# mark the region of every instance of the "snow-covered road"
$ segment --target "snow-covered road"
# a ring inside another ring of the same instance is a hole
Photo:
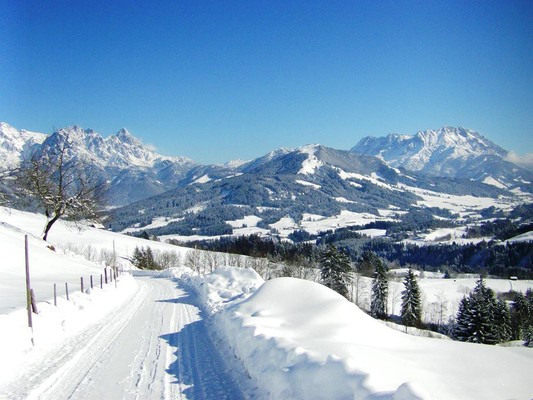
[[[0,398],[19,399],[241,399],[243,395],[209,336],[195,294],[170,279],[148,275],[138,276],[139,290],[124,308],[111,313],[89,329],[69,339],[46,360],[38,360],[29,366],[13,381],[0,389]]]

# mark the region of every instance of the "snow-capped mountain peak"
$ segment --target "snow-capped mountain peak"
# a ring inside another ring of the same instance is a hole
[[[463,128],[445,127],[436,130],[419,131],[413,136],[391,134],[385,137],[366,137],[350,150],[359,153],[376,156],[395,167],[403,167],[409,170],[420,171],[436,175],[455,176],[460,169],[466,165],[469,161],[481,156],[495,156],[503,158],[507,155],[506,151],[474,131]]]
[[[479,181],[497,183],[497,187],[516,188],[531,191],[523,185],[527,182],[531,182],[532,175],[530,171],[508,161],[508,152],[477,132],[461,127],[456,128],[447,126],[436,130],[419,131],[413,136],[390,134],[384,137],[366,137],[350,150],[354,152],[378,157],[393,167],[402,167],[408,170],[418,171],[432,175],[472,179]]]
[[[112,182],[112,192],[110,196],[110,202],[114,205],[127,203],[142,198],[157,194],[176,186],[179,181],[189,170],[198,165],[193,161],[184,157],[167,157],[157,153],[123,128],[116,134],[105,138],[93,129],[84,129],[77,125],[62,128],[49,135],[16,129],[5,123],[0,123],[0,155],[2,160],[6,160],[3,166],[18,164],[22,160],[38,150],[44,152],[54,149],[60,144],[68,142],[67,153],[68,159],[73,158],[80,159],[99,169],[103,179]]]
[[[19,130],[4,122],[0,122],[0,157],[4,162],[4,166],[13,166],[19,163],[21,155],[28,155],[32,153],[34,148],[42,143],[46,139],[46,135],[41,133],[28,131],[23,129]]]

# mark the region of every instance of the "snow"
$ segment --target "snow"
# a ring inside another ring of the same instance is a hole
[[[0,157],[6,166],[13,166],[18,164],[20,160],[20,156],[24,153],[25,150],[33,144],[40,144],[45,140],[47,135],[40,133],[17,129],[4,122],[0,122]]]
[[[357,202],[350,200],[347,199],[343,197],[335,197],[334,199],[339,202],[342,203],[349,203],[356,204]]]
[[[380,220],[390,220],[389,218],[385,218],[368,213],[359,213],[346,210],[341,210],[340,214],[335,216],[329,217],[318,216],[310,214],[304,214],[300,224],[300,228],[312,234],[316,234],[322,231],[326,231],[332,229],[336,229],[342,227],[358,225],[364,225],[368,223]]]
[[[248,215],[241,219],[239,219],[231,221],[226,221],[226,224],[227,223],[234,228],[240,228],[244,226],[245,225],[252,227],[258,226],[257,225],[257,223],[263,219],[254,215]]]
[[[363,186],[355,182],[350,181],[351,179],[355,179],[359,181],[366,181],[378,186],[391,190],[399,190],[399,189],[383,182],[377,174],[373,173],[369,176],[356,173],[349,172],[345,172],[345,171],[337,167],[337,171],[340,178],[344,180],[348,180],[350,184],[351,184],[357,187],[361,187]]]
[[[301,154],[307,154],[308,157],[302,162],[302,167],[297,174],[311,175],[315,173],[317,169],[323,165],[322,161],[318,160],[315,154],[318,145],[309,145],[303,147],[299,149]]]
[[[282,237],[286,237],[295,230],[298,229],[298,226],[292,217],[284,217],[282,218],[276,222],[269,225],[272,229],[274,229],[278,231],[280,236]]]
[[[486,184],[491,185],[497,187],[501,189],[507,189],[507,186],[506,186],[497,180],[492,177],[493,176],[489,176],[485,178],[484,178],[482,182]]]
[[[506,151],[486,139],[476,132],[462,128],[444,127],[437,130],[429,130],[417,132],[414,136],[391,134],[382,138],[368,137],[364,138],[351,150],[360,153],[378,156],[392,166],[397,167],[402,166],[409,170],[429,172],[437,175],[448,174],[453,175],[458,173],[463,165],[467,165],[472,160],[476,160],[479,156],[496,155],[502,158],[506,156]]]
[[[32,285],[38,295],[48,282],[61,281],[69,271],[79,284],[80,274],[93,271],[100,272],[102,267],[60,249],[66,248],[84,250],[112,249],[114,243],[122,268],[130,265],[124,258],[131,254],[135,246],[149,245],[156,250],[170,250],[185,254],[186,249],[87,227],[78,232],[59,220],[49,233],[50,242],[59,250],[54,252],[45,247],[51,245],[34,236],[42,231],[44,216],[1,208],[0,213],[0,229],[3,260],[15,260],[2,264],[2,304],[9,312],[0,315],[0,399],[88,399],[121,398],[126,399],[149,398],[168,399],[204,398],[233,399],[254,398],[254,387],[235,362],[230,370],[211,338],[195,294],[168,275],[150,272],[133,271],[135,279],[128,273],[121,274],[117,283],[105,285],[102,290],[96,287],[83,293],[73,287],[68,300],[59,292],[57,307],[53,305],[50,292],[41,296],[46,300],[37,302],[38,314],[33,314],[33,332],[27,326],[27,314],[15,291],[5,293],[11,287],[24,286],[24,278],[20,276],[20,247],[26,233],[30,236],[30,259],[32,263]]]
[[[530,231],[523,234],[516,236],[505,241],[506,242],[512,242],[510,243],[517,242],[532,242],[533,240],[533,231]]]
[[[424,199],[415,203],[419,206],[435,207],[449,210],[454,213],[458,213],[462,216],[469,215],[476,211],[478,211],[493,206],[498,209],[509,211],[514,207],[513,203],[506,199],[501,198],[477,197],[470,195],[452,195],[409,186],[399,183],[398,187],[411,192]]]
[[[156,217],[152,219],[152,223],[145,225],[141,227],[139,226],[131,227],[127,228],[122,231],[124,233],[128,233],[141,232],[150,229],[152,229],[166,226],[167,225],[172,222],[176,222],[181,220],[184,218],[176,218],[160,217]]]
[[[386,230],[384,229],[364,229],[355,231],[356,232],[363,235],[367,236],[371,238],[380,237],[386,236]]]
[[[533,351],[529,348],[480,345],[408,335],[371,318],[352,303],[320,284],[293,278],[277,278],[265,282],[254,270],[247,268],[221,267],[202,278],[183,267],[160,274],[140,271],[121,275],[116,287],[109,285],[82,293],[73,289],[69,302],[61,294],[56,308],[45,295],[38,305],[40,313],[34,316],[33,332],[26,327],[26,312],[15,298],[3,294],[2,305],[11,304],[0,316],[0,398],[12,399],[67,398],[77,399],[116,398],[319,399],[497,399],[530,399],[533,391],[529,377],[533,364]],[[73,255],[73,249],[113,250],[113,246],[124,269],[135,246],[149,245],[156,250],[172,250],[184,255],[188,250],[158,242],[151,242],[89,227],[79,231],[60,221],[51,230],[48,244],[38,238],[45,221],[43,216],[1,208],[0,212],[3,264],[2,292],[20,284],[21,244],[25,233],[30,235],[30,255],[36,288],[43,281],[45,286],[71,269],[73,276],[101,270],[102,266]],[[448,303],[446,315],[453,314],[460,298],[474,287],[476,279],[424,279],[421,274],[419,282],[426,304],[444,298]],[[526,290],[533,282],[487,279],[487,285],[497,291]],[[390,283],[391,298],[401,289],[401,279]],[[397,297],[388,306],[399,308]],[[248,217],[239,222],[258,222]],[[321,217],[306,214],[308,220]],[[56,251],[47,248],[52,243]]]
[[[240,270],[217,269],[203,282],[199,278],[194,284],[201,292],[200,298],[209,305],[217,331],[229,344],[265,397],[271,399],[345,399],[349,398],[386,399],[500,399],[505,398],[530,399],[532,391],[529,376],[533,366],[533,353],[532,349],[490,346],[411,336],[392,329],[370,317],[338,294],[317,283],[291,278],[278,278],[265,282],[254,291],[260,280],[247,276],[239,277]],[[228,275],[231,275],[230,291],[226,293]]]
[[[68,282],[70,291],[80,290],[80,277],[84,277],[85,287],[89,281],[89,276],[93,275],[96,283],[103,270],[103,266],[89,261],[81,256],[72,254],[72,250],[95,259],[103,252],[112,253],[114,246],[119,266],[123,268],[129,268],[128,258],[132,255],[136,246],[150,246],[153,250],[172,251],[185,255],[187,249],[158,242],[148,241],[87,226],[81,230],[60,220],[54,225],[49,233],[48,244],[39,239],[46,220],[44,216],[0,207],[0,233],[3,240],[0,241],[0,249],[3,259],[1,268],[6,278],[0,280],[0,314],[25,305],[24,234],[29,234],[30,251],[29,253],[32,284],[37,301],[46,301],[53,297],[53,284],[56,283],[60,293],[64,293],[64,283]],[[56,251],[51,250],[46,246],[54,246]],[[16,227],[25,227],[23,231]]]
[[[304,186],[309,186],[315,189],[320,189],[321,187],[320,185],[305,181],[301,180],[296,180],[296,182]]]
[[[202,176],[197,178],[190,183],[192,184],[196,183],[201,184],[206,183],[211,181],[211,178],[206,174],[207,175],[202,175]]]
[[[94,288],[89,295],[79,292],[70,294],[68,302],[64,296],[59,297],[57,307],[47,301],[38,303],[39,314],[33,314],[33,331],[28,330],[27,310],[22,309],[0,316],[0,325],[2,329],[2,339],[0,343],[0,352],[2,356],[0,363],[0,398],[2,398],[2,385],[11,380],[23,368],[27,368],[24,364],[37,362],[39,358],[50,352],[58,352],[65,341],[86,329],[110,313],[116,313],[118,308],[131,299],[138,291],[137,282],[127,274],[121,276],[117,285],[117,289],[112,285],[107,285],[102,289]],[[31,346],[33,337],[35,347]]]
[[[257,223],[263,219],[259,217],[254,215],[248,215],[243,218],[232,221],[226,221],[233,229],[233,236],[247,236],[257,234],[261,236],[269,234],[270,232],[268,229],[257,227]]]

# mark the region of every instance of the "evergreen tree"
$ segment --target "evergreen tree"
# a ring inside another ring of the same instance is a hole
[[[476,286],[471,294],[470,311],[471,316],[470,325],[470,334],[468,341],[477,343],[494,344],[498,341],[495,334],[494,315],[495,303],[494,294],[491,289],[486,287],[482,277],[477,281]]]
[[[421,292],[417,281],[416,276],[411,268],[409,268],[404,280],[404,285],[405,289],[402,293],[402,302],[401,315],[403,324],[407,326],[413,326],[420,327],[422,323],[421,319],[422,315]]]
[[[511,340],[512,336],[511,320],[510,315],[509,309],[506,303],[502,300],[498,300],[496,304],[494,311],[494,323],[495,331],[497,342],[505,342]]]
[[[143,247],[140,248],[136,246],[133,253],[132,262],[134,266],[140,269],[145,269],[156,270],[161,269],[160,265],[156,261],[152,250],[148,245],[146,249]]]
[[[453,335],[454,339],[461,341],[467,341],[470,335],[470,319],[471,321],[469,300],[466,296],[462,298],[459,304],[458,311],[455,324],[453,331]]]
[[[145,264],[144,260],[143,249],[136,246],[134,250],[133,255],[132,262],[134,266],[138,268],[143,269]]]
[[[525,331],[523,336],[524,344],[527,347],[533,347],[533,326],[529,326]]]
[[[336,247],[332,245],[328,245],[322,253],[320,258],[321,274],[322,283],[326,286],[347,298],[348,298],[348,286],[350,279],[351,266],[349,257],[343,252],[338,251]]]
[[[145,252],[145,264],[147,269],[158,269],[158,268],[156,264],[152,250],[148,245]]]
[[[381,260],[377,256],[374,260],[375,266],[375,270],[372,282],[372,289],[370,313],[374,318],[385,319],[387,316],[387,307],[388,285],[387,274],[386,269]]]
[[[477,343],[491,344],[495,344],[509,337],[510,327],[508,314],[505,305],[499,305],[494,296],[494,292],[490,288],[486,287],[481,277],[476,284],[476,286],[467,299],[466,296],[460,303],[456,321],[456,326],[454,330],[454,337],[459,340]]]
[[[513,339],[523,339],[525,333],[529,327],[533,326],[533,306],[524,295],[520,292],[518,292],[515,297],[513,303],[511,307],[511,322],[513,333]]]

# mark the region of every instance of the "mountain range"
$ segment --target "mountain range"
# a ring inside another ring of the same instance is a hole
[[[214,235],[235,233],[240,228],[248,228],[247,232],[271,232],[286,229],[291,232],[299,229],[312,230],[318,220],[322,229],[398,218],[413,211],[426,210],[435,218],[448,218],[475,215],[485,208],[510,209],[511,205],[531,201],[533,173],[506,160],[507,152],[477,133],[461,128],[442,128],[436,131],[419,132],[414,136],[390,135],[384,138],[363,138],[351,151],[334,149],[319,145],[309,145],[295,149],[281,148],[249,162],[231,162],[224,165],[201,165],[185,157],[168,157],[157,154],[124,129],[106,139],[92,130],[74,126],[60,129],[49,135],[15,129],[5,123],[0,123],[0,153],[7,164],[15,164],[38,149],[45,152],[67,138],[72,144],[69,157],[78,158],[94,166],[109,184],[109,204],[112,208],[107,224],[112,230],[148,230],[155,234]]]
[[[528,186],[527,190],[531,192],[532,172],[527,169],[508,161],[509,152],[484,137],[477,132],[463,128],[444,127],[437,130],[420,131],[413,136],[394,134],[390,134],[384,137],[364,137],[350,150],[358,153],[375,156],[381,159],[394,167],[403,167],[408,170],[421,172],[435,176],[443,176],[470,179],[483,182],[507,189]]]

